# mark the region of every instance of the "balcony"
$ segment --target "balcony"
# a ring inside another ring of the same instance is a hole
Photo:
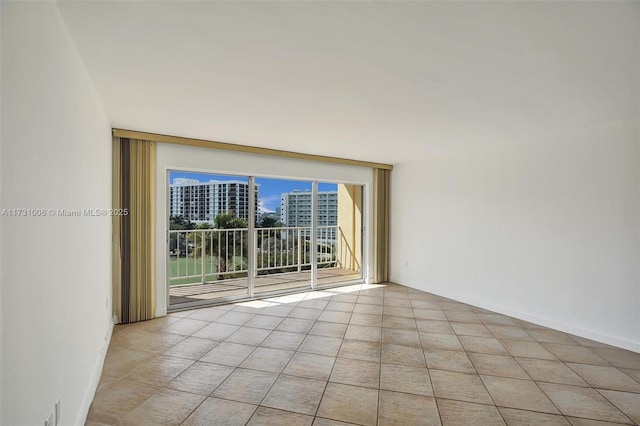
[[[310,288],[312,263],[314,254],[317,267],[317,286],[323,286],[361,279],[360,255],[355,252],[339,226],[318,226],[315,253],[311,241],[311,227],[292,227],[254,228],[252,245],[249,240],[249,228],[225,229],[179,230],[169,230],[169,285],[170,307],[181,306],[192,303],[218,299],[249,297],[249,274],[253,285],[253,295],[304,288]],[[255,268],[249,269],[249,254],[255,259]]]

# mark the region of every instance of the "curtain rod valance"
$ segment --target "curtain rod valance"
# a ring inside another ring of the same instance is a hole
[[[394,166],[387,164],[363,161],[319,155],[301,153],[289,151],[257,147],[197,139],[165,135],[113,128],[112,132],[115,137],[138,139],[158,142],[178,144],[224,150],[256,154],[276,156],[306,160],[325,162],[373,168],[387,170],[391,170]]]

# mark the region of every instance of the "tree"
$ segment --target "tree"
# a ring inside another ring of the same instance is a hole
[[[215,228],[221,231],[214,232],[213,237],[210,241],[211,245],[210,249],[210,253],[217,258],[218,280],[225,279],[225,274],[228,274],[229,261],[234,265],[236,261],[236,253],[240,253],[240,269],[244,269],[246,261],[248,248],[245,236],[248,231],[247,221],[232,214],[219,214],[214,219]]]

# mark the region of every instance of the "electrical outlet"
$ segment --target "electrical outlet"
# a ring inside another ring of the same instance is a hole
[[[55,426],[56,426],[59,424],[60,420],[60,399],[59,397],[55,404]]]
[[[44,424],[46,425],[44,426],[55,426],[54,421],[54,413],[52,412],[51,411],[45,420]]]

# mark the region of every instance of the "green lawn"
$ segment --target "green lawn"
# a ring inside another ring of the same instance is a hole
[[[184,284],[201,282],[202,266],[201,259],[189,257],[183,258],[170,257],[169,268],[170,285]],[[207,282],[216,281],[218,277],[217,272],[217,257],[206,256],[205,261],[205,277]],[[234,259],[236,265],[236,269],[242,269],[241,265],[247,262],[237,255]],[[194,277],[176,278],[183,277],[186,275],[198,275]]]

